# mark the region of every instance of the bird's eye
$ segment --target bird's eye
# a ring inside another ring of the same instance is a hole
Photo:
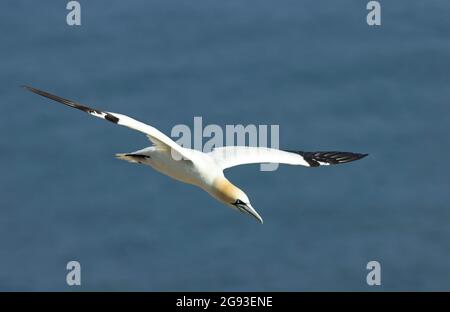
[[[242,201],[238,199],[235,201],[236,202],[232,204],[234,205],[244,205],[246,204]]]

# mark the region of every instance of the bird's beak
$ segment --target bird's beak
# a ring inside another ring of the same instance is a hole
[[[240,204],[242,205],[238,205],[240,211],[244,213],[246,213],[250,215],[256,219],[262,224],[263,224],[263,220],[262,218],[250,204]]]

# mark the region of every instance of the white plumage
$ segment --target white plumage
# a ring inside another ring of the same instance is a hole
[[[362,154],[343,152],[316,152],[286,151],[262,147],[228,146],[214,149],[210,154],[182,147],[157,129],[125,115],[98,110],[35,88],[24,86],[28,90],[42,96],[46,97],[63,104],[83,111],[91,115],[141,132],[147,135],[153,146],[142,149],[135,152],[116,154],[117,158],[131,162],[147,165],[162,173],[182,182],[195,185],[203,189],[219,201],[232,208],[255,217],[259,222],[263,223],[263,219],[251,205],[247,195],[225,178],[223,170],[232,167],[245,164],[264,163],[275,163],[313,167],[324,165],[343,163],[363,158],[368,154]]]

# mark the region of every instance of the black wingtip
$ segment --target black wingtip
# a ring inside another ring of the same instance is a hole
[[[349,152],[329,151],[306,152],[302,151],[287,151],[292,152],[297,154],[303,157],[305,161],[309,164],[310,167],[317,167],[324,164],[340,164],[350,162],[361,159],[369,155],[366,153],[353,153]]]
[[[39,89],[24,85],[23,86],[24,88],[34,93],[65,105],[85,112],[91,114],[95,113],[99,115],[104,115],[103,118],[109,121],[114,123],[118,123],[119,119],[115,116],[109,113],[93,108],[83,105],[79,103],[47,92]]]

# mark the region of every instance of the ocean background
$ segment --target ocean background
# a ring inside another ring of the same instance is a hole
[[[332,290],[345,291],[450,290],[450,140],[450,1],[382,1],[382,26],[370,28],[366,22],[366,0],[323,1],[273,0],[119,1],[81,0],[82,26],[66,25],[66,1],[1,0],[0,6],[0,290],[47,291],[103,290],[108,291],[291,291]],[[148,168],[116,160],[114,153],[133,151],[149,145],[145,135],[84,115],[19,88],[25,83],[92,106],[133,116],[169,134],[175,124],[193,125],[194,116],[202,116],[204,124],[280,124],[280,146],[285,149],[310,150],[338,150],[370,153],[369,157],[347,165],[319,168],[281,166],[275,172],[261,172],[258,165],[234,167],[225,174],[245,191],[265,221],[263,225],[224,206],[199,189],[176,182]],[[72,259],[81,262],[82,287],[69,287],[66,283],[66,263]],[[366,264],[373,259],[381,263],[382,285],[371,287],[366,284]]]

